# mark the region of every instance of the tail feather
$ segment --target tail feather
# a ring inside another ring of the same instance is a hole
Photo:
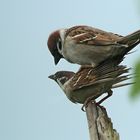
[[[128,55],[129,50],[130,51],[140,43],[140,30],[139,30],[135,32],[124,37],[123,37],[117,41],[117,42],[121,44],[125,44],[126,46],[126,43],[128,47],[125,48],[123,52],[120,56],[119,58],[121,58],[125,56],[127,53]]]
[[[137,40],[140,40],[140,30],[139,30],[135,32],[124,37],[122,37],[119,41],[118,39],[118,43],[125,44],[129,44],[127,45],[132,44],[133,44],[139,41]]]
[[[130,85],[135,84],[135,82],[130,82],[132,83],[128,83],[116,84],[111,87],[114,88],[112,89],[117,88]]]

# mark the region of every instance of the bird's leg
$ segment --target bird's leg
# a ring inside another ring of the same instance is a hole
[[[89,102],[94,101],[95,97],[95,96],[96,95],[92,96],[86,99],[82,107],[81,106],[81,110],[85,112],[85,108],[87,108],[87,107],[89,103]]]
[[[100,106],[101,103],[105,100],[111,96],[112,96],[113,91],[111,90],[110,89],[107,93],[109,94],[106,96],[98,102],[96,103]]]
[[[85,108],[87,108],[89,102],[94,101],[96,101],[94,100],[100,96],[96,97],[95,96],[95,95],[92,96],[86,99],[81,109],[81,110],[85,112]],[[112,96],[113,91],[111,90],[110,89],[107,93],[109,94],[106,96],[98,102],[95,104],[97,105],[101,108],[103,108],[100,104],[104,101],[111,96]]]

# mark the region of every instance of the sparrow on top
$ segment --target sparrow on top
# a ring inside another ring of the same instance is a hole
[[[103,31],[102,30],[87,26],[75,26],[67,29],[61,29],[56,31],[51,34],[50,35],[48,39],[48,47],[50,51],[54,58],[55,64],[57,64],[61,58],[63,58],[72,63],[75,63],[81,65],[92,65],[93,68],[106,60],[113,59],[121,59],[132,49],[140,43],[140,30],[126,36],[123,36],[109,32]]]

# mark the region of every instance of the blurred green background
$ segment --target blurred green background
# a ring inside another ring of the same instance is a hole
[[[134,80],[132,80],[136,83],[134,85],[133,83],[131,90],[130,91],[130,95],[131,99],[136,99],[140,94],[140,60],[139,57],[135,64],[134,71],[134,72],[136,75],[135,77],[134,75]],[[136,6],[139,16],[140,19],[140,1],[138,0],[137,1],[137,5],[136,3],[137,8]]]
[[[80,110],[81,106],[70,102],[65,96],[61,89],[53,81],[48,79],[48,75],[52,74],[59,70],[69,70],[76,71],[79,67],[77,64],[73,65],[63,60],[56,66],[54,65],[52,56],[51,55],[47,48],[47,38],[51,32],[57,29],[70,27],[76,25],[87,25],[123,35],[126,35],[139,29],[140,29],[140,2],[137,0],[119,0],[115,1],[111,0],[73,0],[69,1],[63,0],[13,0],[1,0],[0,3],[0,78],[0,140],[66,140],[75,140],[77,139],[84,140],[89,138],[87,123],[85,113]],[[107,109],[108,113],[111,118],[115,128],[119,133],[122,140],[134,140],[139,139],[139,128],[140,124],[139,120],[140,116],[140,86],[138,81],[136,85],[115,89],[113,96],[104,102],[103,104]],[[123,64],[133,68],[132,72],[139,72],[140,45],[134,49],[135,52],[127,56],[124,61]],[[139,76],[132,80],[139,81]]]

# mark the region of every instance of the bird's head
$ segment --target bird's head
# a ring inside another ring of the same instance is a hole
[[[59,71],[54,74],[49,76],[48,78],[49,78],[57,82],[62,89],[63,89],[64,84],[71,78],[73,77],[75,73],[70,71]]]
[[[66,31],[65,29],[60,29],[62,30],[58,30],[50,34],[50,36],[49,36],[47,44],[50,51],[54,58],[55,65],[57,65],[57,64],[62,57],[63,59],[63,52],[62,54],[64,40]]]

